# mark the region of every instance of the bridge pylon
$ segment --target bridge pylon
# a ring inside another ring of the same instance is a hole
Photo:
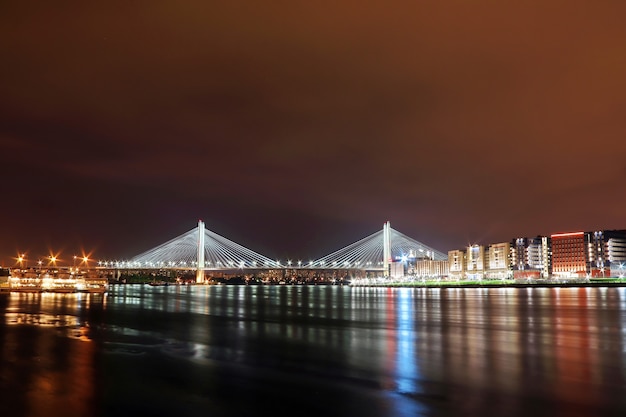
[[[205,264],[205,229],[203,221],[199,220],[198,223],[198,228],[197,259],[196,282],[199,283],[204,283],[205,277],[205,270],[204,272]]]
[[[391,236],[390,230],[391,232],[390,222],[388,221],[384,223],[383,228],[383,276],[388,277],[390,274],[390,266],[392,261],[391,254]]]

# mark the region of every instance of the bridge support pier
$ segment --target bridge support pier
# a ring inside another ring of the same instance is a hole
[[[196,283],[204,283],[205,277],[204,273],[205,261],[205,253],[204,249],[205,245],[205,229],[203,221],[199,220],[198,223],[198,239],[197,262],[196,279]]]

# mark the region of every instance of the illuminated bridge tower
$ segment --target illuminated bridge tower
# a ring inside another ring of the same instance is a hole
[[[392,261],[391,256],[391,241],[390,237],[391,231],[390,223],[388,220],[383,226],[383,265],[384,269],[383,272],[383,276],[388,277],[390,274],[390,265]]]
[[[197,263],[196,278],[196,283],[203,283],[205,275],[204,269],[205,265],[205,229],[203,221],[199,220],[198,223]]]

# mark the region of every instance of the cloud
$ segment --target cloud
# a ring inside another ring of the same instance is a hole
[[[276,7],[254,2],[67,3],[67,8],[45,4],[34,9],[22,2],[7,2],[0,16],[0,35],[9,40],[1,49],[4,64],[0,69],[0,147],[13,155],[12,168],[27,160],[39,168],[24,173],[23,180],[32,188],[43,182],[91,182],[125,200],[131,193],[157,191],[179,205],[162,208],[167,214],[183,206],[210,209],[242,204],[282,213],[275,221],[285,221],[285,211],[319,225],[324,220],[366,225],[396,218],[410,229],[440,233],[451,246],[479,236],[501,240],[508,235],[548,229],[562,208],[577,207],[562,218],[575,225],[590,216],[614,225],[623,219],[613,210],[607,215],[585,196],[602,189],[619,187],[626,148],[626,78],[624,3],[607,1],[592,5],[554,0],[518,3],[481,1],[411,2],[280,2]],[[612,193],[615,204],[626,203],[626,197]],[[99,200],[99,194],[85,191],[85,199]],[[115,214],[114,225],[124,214]]]

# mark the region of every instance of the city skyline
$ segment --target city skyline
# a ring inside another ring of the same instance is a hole
[[[79,256],[78,249],[110,259],[136,255],[192,227],[201,218],[209,229],[264,254],[281,259],[322,256],[376,231],[387,219],[400,231],[441,251],[528,236],[583,230],[625,228],[626,84],[626,31],[621,18],[626,12],[626,5],[618,1],[592,5],[554,0],[507,4],[453,1],[427,5],[413,2],[306,4],[283,4],[273,9],[257,3],[213,4],[202,2],[143,4],[43,4],[33,8],[27,2],[7,1],[0,16],[0,51],[6,64],[0,68],[0,145],[1,155],[0,258],[5,264],[20,252],[44,254],[51,250]]]
[[[157,256],[157,252],[179,251],[179,249],[167,249],[168,245],[172,245],[177,240],[185,246],[189,245],[190,236],[198,233],[196,227],[176,237],[168,236],[164,242],[158,242],[153,248],[147,248],[141,253],[137,253],[126,256],[110,258],[100,257],[93,251],[87,251],[82,248],[75,250],[51,250],[41,253],[37,253],[26,251],[18,251],[12,256],[0,255],[0,266],[6,268],[14,267],[27,268],[41,268],[61,266],[66,267],[92,267],[118,264],[119,265],[130,264],[129,261],[140,256]],[[501,244],[510,244],[515,245],[516,241],[550,239],[554,237],[603,233],[616,233],[620,235],[626,234],[626,228],[602,229],[597,228],[584,231],[579,230],[552,232],[545,235],[531,234],[524,236],[514,236],[500,241],[482,242],[469,242],[465,245],[454,248],[439,249],[430,247],[427,243],[416,241],[400,232],[396,239],[413,241],[415,248],[422,247],[425,259],[434,259],[430,254],[430,249],[437,253],[437,257],[454,252],[463,252],[474,247],[482,247],[497,246]],[[274,257],[266,258],[265,254],[254,252],[254,248],[242,246],[236,242],[230,241],[228,237],[219,235],[209,230],[210,239],[218,238],[219,240],[238,247],[242,250],[248,251],[269,261],[271,266],[276,262],[278,266],[309,267],[315,264],[314,268],[321,268],[320,261],[335,254],[343,253],[358,244],[372,246],[373,242],[378,238],[384,240],[383,233],[386,225],[391,225],[388,221],[381,230],[368,236],[362,236],[356,241],[350,242],[343,247],[330,248],[320,257],[314,257],[301,254],[284,258]],[[515,252],[511,251],[510,267],[515,267]],[[265,265],[259,264],[263,268],[268,266],[267,261]],[[394,244],[394,237],[390,240]]]

